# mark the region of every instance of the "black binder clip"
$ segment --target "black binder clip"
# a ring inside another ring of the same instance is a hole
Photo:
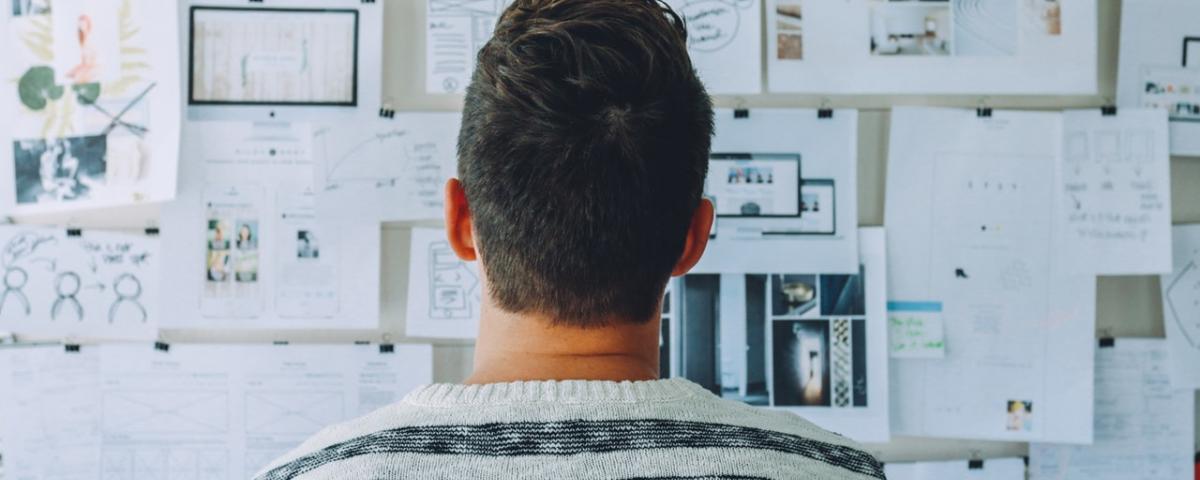
[[[392,109],[385,105],[380,108],[379,112],[379,116],[382,118],[393,119],[395,115],[395,110]]]
[[[978,107],[976,110],[977,117],[982,118],[991,118],[993,114],[992,108],[988,107]]]
[[[157,341],[154,345],[154,350],[162,352],[169,352],[170,346],[167,342]]]
[[[1100,348],[1111,348],[1115,346],[1115,339],[1112,337],[1101,337],[1098,342]]]
[[[277,340],[272,342],[273,345],[280,346],[285,346],[289,345],[289,342],[285,340]]]
[[[1114,105],[1107,105],[1101,107],[1102,116],[1116,116],[1118,111],[1117,107]]]
[[[819,119],[829,119],[833,118],[833,110],[829,108],[822,108],[818,110],[817,115]]]
[[[749,109],[743,108],[738,108],[734,110],[734,119],[744,119],[749,118],[750,114]]]
[[[81,237],[82,235],[82,229],[76,228],[67,228],[66,233],[67,237]]]
[[[395,348],[394,344],[387,343],[379,344],[379,353],[384,354],[390,354],[395,352]]]
[[[157,227],[149,227],[144,230],[145,235],[150,236],[158,236],[160,233],[160,229]]]
[[[64,344],[64,351],[67,353],[79,353],[81,349],[80,345],[76,344]]]
[[[973,459],[968,461],[968,470],[982,470],[984,467],[984,460],[980,459]]]
[[[366,4],[374,4],[375,2],[375,0],[361,0],[361,3]]]

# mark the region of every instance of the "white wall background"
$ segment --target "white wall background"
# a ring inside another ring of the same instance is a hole
[[[1099,0],[1099,94],[1091,96],[1031,96],[1009,97],[949,96],[840,96],[764,95],[716,98],[718,107],[817,107],[824,105],[861,109],[859,131],[859,224],[866,226],[883,225],[884,191],[890,114],[887,109],[893,105],[928,105],[973,108],[983,103],[995,108],[1048,109],[1099,107],[1115,99],[1120,0]],[[403,342],[421,342],[403,337],[407,281],[408,233],[413,224],[388,224],[383,227],[381,328],[377,331],[255,331],[251,332],[167,330],[161,336],[167,342],[266,342],[278,340],[333,343],[361,340]],[[382,0],[385,5],[383,99],[395,110],[439,111],[461,109],[462,97],[424,94],[424,0]],[[1101,277],[1098,288],[1097,336],[1134,337],[1160,337],[1164,336],[1158,277]],[[1026,455],[1026,444],[898,438],[886,444],[870,445],[870,449],[883,460],[956,459]],[[15,219],[90,228],[95,227],[140,229],[157,222],[158,209],[154,205],[79,214]],[[1173,215],[1175,223],[1200,223],[1200,158],[1174,158],[1172,162]],[[471,371],[472,351],[470,343],[459,341],[436,341],[435,348],[434,380],[453,383],[462,379]],[[1200,434],[1200,402],[1197,406],[1197,430]]]

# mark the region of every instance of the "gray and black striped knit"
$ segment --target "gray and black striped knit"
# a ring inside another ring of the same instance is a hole
[[[327,428],[259,473],[258,480],[374,479],[830,479],[883,479],[882,465],[851,440],[826,431],[790,413],[769,411],[723,400],[690,381],[673,379],[637,382],[568,381],[556,382],[523,382],[471,386],[442,384],[424,387],[408,395],[403,401],[351,422]]]

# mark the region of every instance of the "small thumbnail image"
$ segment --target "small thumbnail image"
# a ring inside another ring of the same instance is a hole
[[[817,276],[809,274],[776,274],[771,276],[770,284],[772,301],[772,317],[799,317],[811,311],[818,305],[818,289]]]
[[[258,222],[253,220],[240,220],[237,227],[236,248],[242,251],[257,250],[258,246]]]
[[[727,184],[774,184],[774,180],[773,169],[769,167],[733,167],[728,169]]]
[[[298,259],[316,259],[320,258],[320,247],[315,233],[309,230],[297,230],[297,249],[296,254]]]
[[[12,12],[12,17],[18,17],[32,15],[46,15],[51,13],[51,9],[50,0],[11,0]]]
[[[232,280],[231,267],[230,249],[231,244],[229,234],[231,227],[227,221],[219,218],[210,218],[207,222],[207,232],[206,281],[215,283],[226,282]]]
[[[1007,403],[1007,417],[1006,430],[1016,432],[1031,432],[1033,428],[1033,402],[1024,400],[1009,400]]]
[[[1025,31],[1029,34],[1054,37],[1062,35],[1062,8],[1060,0],[1021,0],[1022,15],[1024,19]]]
[[[30,204],[64,202],[85,200],[91,197],[92,190],[105,184],[107,165],[107,135],[98,135],[60,138],[16,140],[13,144],[15,170],[16,200],[18,204]]]
[[[772,321],[773,349],[773,393],[775,406],[831,406],[831,393],[829,320],[812,320]]]
[[[777,59],[782,60],[803,60],[803,42],[802,7],[799,1],[793,0],[791,1],[780,1],[776,7],[777,45]]]
[[[870,6],[870,42],[871,54],[877,56],[949,56],[952,52],[951,12],[949,1],[939,1],[893,0],[894,1],[872,0]]]

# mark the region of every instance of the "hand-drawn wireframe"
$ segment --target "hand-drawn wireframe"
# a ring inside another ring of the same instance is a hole
[[[211,434],[228,431],[230,418],[228,393],[223,391],[196,390],[186,391],[117,390],[104,393],[102,410],[103,428],[109,433],[150,434],[155,433],[178,434],[190,433]]]
[[[4,274],[4,290],[0,297],[0,314],[2,314],[4,307],[7,303],[10,294],[18,301],[23,308],[25,316],[29,316],[31,312],[31,308],[28,299],[23,291],[28,281],[28,275],[24,270],[19,267],[7,267]]]
[[[245,397],[246,419],[246,431],[267,434],[278,434],[309,435],[348,416],[345,410],[345,394],[340,391],[257,391],[247,392]]]
[[[145,307],[141,304],[140,299],[143,290],[141,282],[137,277],[130,273],[122,273],[113,282],[112,288],[116,295],[116,299],[112,303],[108,312],[108,319],[110,324],[115,322],[119,310],[122,305],[127,304],[136,309],[140,316],[140,321],[144,323],[148,320],[148,315]]]
[[[710,93],[719,94],[748,94],[761,92],[761,22],[761,0],[668,0],[667,3],[684,19],[687,29],[689,54],[701,79]]]
[[[1169,320],[1173,321],[1178,327],[1183,336],[1192,347],[1200,350],[1200,319],[1196,319],[1193,314],[1200,311],[1200,268],[1194,259],[1181,269],[1174,277],[1165,289],[1165,297]]]
[[[742,16],[749,16],[756,5],[755,0],[689,0],[679,7],[679,12],[686,22],[689,34],[688,45],[690,50],[702,52],[714,52],[724,49],[735,41],[742,26]]]
[[[77,297],[82,287],[82,281],[79,275],[72,271],[63,271],[56,276],[55,283],[55,289],[57,296],[51,308],[51,320],[58,320],[60,311],[64,305],[70,306],[75,314],[76,319],[81,322],[84,318],[84,310]]]
[[[468,269],[465,263],[457,259],[447,242],[437,242],[429,246],[429,280],[430,284],[429,319],[468,320],[477,316],[479,297],[477,293],[478,279],[475,274]]]

